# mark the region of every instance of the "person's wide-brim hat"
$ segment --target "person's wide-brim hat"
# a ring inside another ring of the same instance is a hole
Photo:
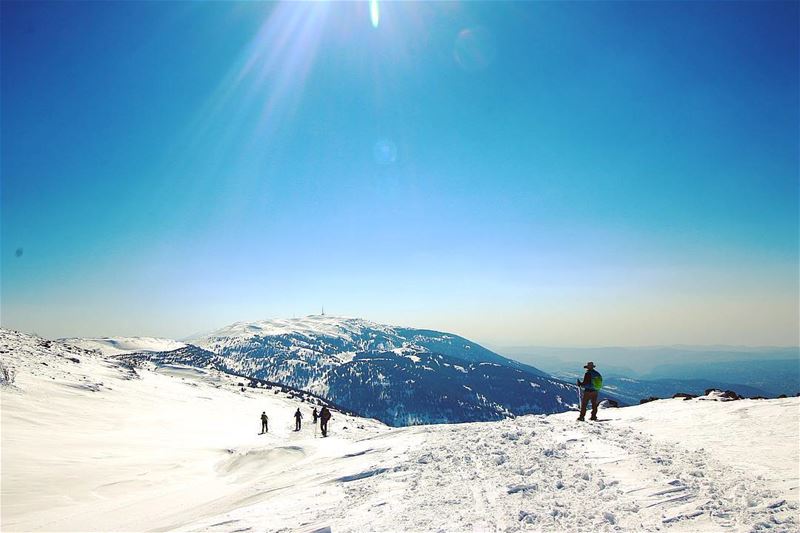
[[[593,362],[587,362],[587,364],[583,367],[587,369],[594,368],[595,366]]]

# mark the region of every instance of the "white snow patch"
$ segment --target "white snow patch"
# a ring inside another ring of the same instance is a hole
[[[104,355],[117,355],[136,352],[143,352],[170,351],[186,347],[185,343],[171,339],[150,337],[88,337],[86,338],[72,338],[62,339],[61,342],[89,350],[95,350]]]

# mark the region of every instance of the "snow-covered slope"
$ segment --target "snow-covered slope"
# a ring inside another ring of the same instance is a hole
[[[141,357],[155,362],[176,361],[200,367],[211,367],[284,384],[315,393],[349,409],[396,426],[426,423],[457,422],[496,420],[515,415],[562,412],[577,402],[575,388],[548,376],[537,369],[503,357],[457,335],[435,331],[383,325],[361,319],[319,316],[238,323],[188,341],[208,352],[204,354],[190,347],[174,352],[145,354]]]
[[[391,352],[362,352],[345,362],[320,368],[318,380],[308,381],[308,370],[285,354],[277,355],[286,364],[295,363],[294,374],[274,372],[275,358],[261,358],[260,363],[265,366],[262,371],[244,370],[228,357],[190,345],[174,351],[127,354],[124,358],[164,365],[178,364],[214,369],[241,375],[256,376],[260,379],[308,391],[350,411],[381,420],[395,426],[420,424],[496,420],[520,414],[564,411],[577,403],[576,388],[570,385],[495,363],[471,363],[438,354],[397,349]]]
[[[332,436],[324,442],[311,426],[295,434],[292,415],[299,406],[309,424],[311,405],[277,390],[242,388],[239,379],[219,372],[180,366],[128,367],[122,359],[105,357],[73,346],[0,329],[0,364],[15,374],[14,382],[0,389],[2,404],[2,531],[137,531],[174,527],[264,499],[256,489],[266,476],[284,473],[285,482],[300,482],[289,475],[301,463],[316,463],[318,467],[362,448],[355,440],[388,430],[376,420],[356,419],[335,412],[331,424]],[[330,474],[343,476],[358,471],[358,458],[329,467]],[[261,411],[270,416],[270,433],[259,436]]]
[[[308,422],[309,405],[272,390],[241,389],[236,379],[213,370],[174,366],[128,368],[120,361],[63,344],[0,330],[0,364],[17,372],[13,385],[2,385],[2,531],[317,531],[355,532],[366,531],[797,531],[800,399],[716,401],[716,397],[691,400],[664,400],[630,408],[601,410],[599,423],[575,423],[575,413],[527,416],[497,422],[389,428],[375,421],[334,414],[331,437],[322,440]],[[306,415],[304,430],[293,432],[291,416],[298,405]],[[270,434],[258,435],[260,412],[270,414]]]
[[[276,319],[248,322],[238,322],[210,333],[191,338],[187,342],[222,355],[268,355],[274,352],[290,352],[299,360],[308,359],[315,355],[327,359],[333,357],[340,362],[347,362],[358,352],[386,352],[396,350],[437,353],[471,362],[491,362],[525,370],[538,375],[547,375],[534,367],[506,358],[460,336],[431,330],[385,325],[362,319],[319,315],[312,315],[307,317],[287,319]],[[248,363],[243,359],[241,366],[246,369]],[[252,368],[256,368],[258,363],[251,361]]]
[[[172,339],[148,337],[79,337],[73,338],[60,339],[60,341],[85,349],[98,351],[104,355],[116,355],[128,353],[139,352],[171,351],[186,346],[186,344]]]

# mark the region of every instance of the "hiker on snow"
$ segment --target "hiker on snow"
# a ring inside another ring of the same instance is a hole
[[[268,416],[264,413],[266,412],[262,412],[261,418],[262,426],[262,434],[267,433],[268,431]]]
[[[301,426],[302,414],[299,408],[295,412],[294,416],[296,421],[296,426],[295,431],[299,431],[301,430]]]
[[[327,427],[328,421],[331,417],[331,413],[326,406],[323,406],[321,410],[319,415],[320,419],[320,427],[322,432],[322,436],[325,437],[327,436]]]
[[[597,420],[598,400],[598,395],[599,391],[602,386],[602,376],[594,368],[595,366],[593,362],[589,362],[583,367],[587,370],[582,381],[578,381],[577,385],[582,388],[580,413],[578,421],[584,421],[584,419],[589,401],[592,403],[591,420]]]
[[[316,426],[319,415],[317,410],[315,406],[312,412],[313,424]]]

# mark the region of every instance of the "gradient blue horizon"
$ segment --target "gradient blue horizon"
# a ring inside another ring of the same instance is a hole
[[[2,326],[48,335],[158,335],[179,337],[239,320],[316,313],[323,304],[330,313],[447,330],[493,344],[719,344],[798,345],[798,93],[798,6],[797,2],[380,3],[380,24],[372,27],[368,3],[2,2]]]

